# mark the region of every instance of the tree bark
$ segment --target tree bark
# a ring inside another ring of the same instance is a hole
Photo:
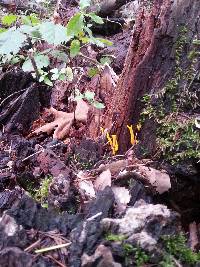
[[[132,39],[126,59],[123,71],[112,99],[108,105],[104,118],[105,123],[104,127],[109,129],[118,136],[121,151],[125,151],[130,145],[130,139],[127,125],[136,124],[139,118],[142,107],[141,98],[145,93],[155,93],[159,92],[170,78],[174,75],[176,43],[180,32],[180,27],[185,26],[188,30],[186,34],[187,44],[186,48],[189,52],[191,46],[192,40],[200,37],[200,7],[199,0],[154,0],[153,2],[147,1],[143,2],[139,11]],[[145,130],[144,138],[150,147],[154,142],[148,142],[152,137],[152,132],[147,130],[148,126]],[[187,54],[186,52],[184,60],[187,60]]]

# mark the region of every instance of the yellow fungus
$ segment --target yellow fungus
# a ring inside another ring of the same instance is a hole
[[[112,135],[112,142],[113,140],[112,147],[113,145],[112,151],[113,149],[113,154],[115,155],[119,148],[118,145],[117,136],[116,135]]]
[[[100,127],[101,134],[103,135],[105,130],[103,127]]]
[[[106,133],[106,136],[109,143],[111,147],[113,155],[115,155],[118,150],[118,146],[117,137],[116,135],[112,135],[112,139],[109,134],[110,133]]]
[[[136,142],[135,134],[134,133],[133,129],[133,125],[129,126],[128,124],[127,127],[130,133],[130,141],[133,146]]]
[[[138,123],[137,126],[136,126],[138,131],[140,131],[141,127],[142,127],[141,123]]]

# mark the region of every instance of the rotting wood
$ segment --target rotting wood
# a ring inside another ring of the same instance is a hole
[[[105,128],[111,129],[113,133],[117,134],[120,141],[120,150],[125,151],[130,145],[128,136],[127,125],[135,123],[138,121],[142,106],[140,101],[142,96],[147,93],[155,93],[162,89],[166,83],[173,74],[175,63],[175,48],[181,25],[188,28],[187,37],[190,44],[195,35],[199,37],[200,31],[199,18],[200,14],[199,0],[183,0],[179,1],[163,0],[155,0],[151,6],[142,4],[138,14],[132,39],[126,59],[125,65],[120,79],[113,97],[107,107],[104,118],[104,124]],[[143,135],[151,150],[154,148],[154,142],[152,132],[147,129]]]

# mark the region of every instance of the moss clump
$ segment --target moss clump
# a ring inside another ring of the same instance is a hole
[[[49,191],[49,187],[52,181],[53,177],[48,175],[48,176],[45,177],[42,181],[38,190],[36,190],[36,192],[34,196],[35,200],[41,203],[42,207],[43,207],[47,208],[48,206],[47,197],[48,199]]]
[[[164,236],[162,237],[164,244],[165,250],[166,248],[166,253],[165,260],[167,259],[170,264],[170,259],[172,263],[173,261],[172,255],[173,256],[182,263],[195,264],[199,262],[200,262],[200,253],[196,253],[191,250],[187,245],[186,243],[187,241],[184,235],[181,232],[181,234],[173,236]]]

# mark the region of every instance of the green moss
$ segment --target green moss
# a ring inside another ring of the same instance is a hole
[[[36,190],[36,192],[34,196],[35,199],[39,202],[40,202],[43,207],[48,208],[48,204],[47,200],[49,193],[49,187],[52,181],[52,179],[53,177],[48,175],[48,176],[45,177],[42,181],[40,186],[38,190]]]
[[[132,245],[126,242],[127,237],[123,235],[118,235],[110,233],[108,234],[107,234],[105,238],[107,241],[116,242],[120,242],[123,252],[124,256],[125,266],[132,266],[133,262],[139,267],[144,265],[144,264],[148,262],[149,258],[149,256],[145,253],[144,249],[143,251],[140,247],[135,247]]]
[[[166,84],[159,94],[155,95],[147,95],[143,97],[143,102],[145,106],[144,110],[142,113],[142,122],[147,118],[152,119],[157,123],[157,132],[156,130],[158,148],[157,155],[161,156],[168,161],[174,163],[182,160],[191,159],[200,159],[200,154],[199,150],[200,144],[200,133],[195,127],[194,120],[189,117],[185,120],[184,116],[184,112],[195,108],[199,105],[197,96],[195,92],[189,91],[197,74],[195,67],[198,53],[196,52],[195,47],[192,51],[188,52],[188,58],[191,59],[186,71],[181,65],[182,57],[187,41],[186,35],[187,31],[186,27],[183,27],[180,31],[179,37],[176,44],[175,57],[175,64],[174,75]]]
[[[120,242],[125,240],[127,238],[123,235],[118,235],[110,233],[111,234],[106,235],[105,239],[108,241],[115,241],[113,242],[117,241],[121,241]]]
[[[166,251],[169,256],[172,255],[177,259],[183,263],[194,264],[200,262],[200,253],[196,253],[191,250],[186,244],[187,241],[184,235],[182,234],[178,234],[180,235],[170,236],[164,236],[163,238],[164,244]]]

